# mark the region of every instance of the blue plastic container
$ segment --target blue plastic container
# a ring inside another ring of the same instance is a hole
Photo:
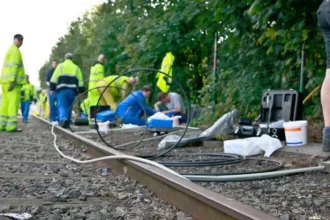
[[[108,121],[114,121],[116,120],[116,116],[115,112],[108,110],[106,111],[100,112],[96,114],[96,120],[99,121],[103,121],[101,122]]]
[[[173,124],[172,120],[166,120],[156,119],[152,119],[148,125],[146,126],[149,128],[173,128]]]
[[[80,116],[80,118],[88,118],[88,115],[83,113],[81,113]]]

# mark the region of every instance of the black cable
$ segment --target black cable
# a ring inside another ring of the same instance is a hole
[[[119,147],[117,148],[111,145],[106,142],[105,141],[99,131],[98,126],[96,120],[95,121],[95,129],[96,129],[98,134],[101,139],[105,143],[110,147],[120,150],[126,150],[131,149],[137,146],[142,142],[145,137],[146,133],[146,128],[144,133],[141,136],[140,140],[137,141],[135,145],[132,145],[128,147],[124,148]],[[103,88],[108,87],[106,88],[112,87],[123,90],[127,92],[128,90],[122,88],[118,88],[114,86],[109,86],[101,86],[95,87],[84,92],[78,95],[72,104],[69,111],[71,114],[71,111],[75,103],[81,99],[84,95],[90,91],[95,90],[93,89]],[[144,109],[143,106],[141,102],[134,94],[131,93],[134,97],[142,107],[144,111]],[[96,113],[99,108],[99,107],[97,104],[95,107],[95,116],[96,118]],[[70,125],[69,124],[69,128],[74,134],[74,132]],[[117,114],[115,114],[117,118],[121,119],[120,118]],[[104,90],[103,91],[104,93]]]
[[[251,171],[237,172],[219,173],[178,173],[181,175],[195,175],[212,176],[216,176],[233,175],[251,174],[257,173],[270,172],[276,171],[282,168],[283,167],[283,163],[280,161],[270,159],[252,158],[247,158],[244,160],[249,160],[264,161],[271,162],[277,164],[277,166],[260,170],[256,171]]]
[[[231,164],[235,163],[239,163],[245,160],[245,157],[239,155],[223,153],[192,153],[190,154],[170,155],[165,155],[164,157],[188,156],[198,157],[199,156],[208,157],[212,157],[212,159],[211,160],[207,159],[199,159],[189,160],[177,161],[173,161],[157,162],[165,166],[172,167],[194,167],[213,166]]]
[[[100,95],[98,101],[96,105],[96,109],[99,105],[101,99],[105,91],[109,88],[112,83],[116,81],[119,77],[126,75],[130,75],[133,73],[142,71],[153,72],[156,74],[159,73],[165,74],[164,75],[169,78],[172,79],[172,83],[176,84],[179,88],[180,89],[182,94],[183,94],[184,101],[189,104],[188,99],[186,93],[180,84],[168,74],[159,70],[148,68],[136,68],[138,69],[133,69],[126,72],[120,74],[114,79],[110,82],[108,84],[104,89]],[[177,142],[172,146],[166,150],[157,155],[148,158],[149,160],[153,160],[158,158],[166,154],[171,151],[177,146],[178,146],[181,141],[185,135],[187,130],[189,126],[189,121],[187,121],[185,128],[182,135],[181,136]],[[107,143],[101,135],[99,131],[97,126],[96,125],[97,132],[102,141],[108,146],[113,148],[116,149],[115,147]],[[189,119],[190,115],[189,106],[187,106],[186,105],[187,119]],[[142,141],[142,138],[141,141],[136,144],[135,145],[130,147],[126,147],[125,149],[131,149],[138,146]],[[139,103],[142,108],[144,112],[145,117],[146,116],[146,112],[144,108],[141,103]],[[146,134],[147,130],[148,122],[146,122],[145,131]],[[142,157],[143,156],[135,155],[138,157]],[[97,124],[96,120],[94,124]]]

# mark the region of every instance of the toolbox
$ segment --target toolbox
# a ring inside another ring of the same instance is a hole
[[[166,120],[156,119],[152,119],[148,125],[146,126],[149,128],[173,128],[173,121],[171,120]]]
[[[103,111],[96,114],[96,120],[99,121],[105,122],[106,121],[116,121],[116,116],[115,112],[108,110],[104,111]]]

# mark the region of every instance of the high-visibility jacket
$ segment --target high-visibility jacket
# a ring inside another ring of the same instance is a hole
[[[81,109],[84,114],[88,114],[89,112],[90,105],[90,101],[88,98],[86,99],[81,103],[80,107]]]
[[[13,44],[9,49],[6,54],[4,59],[3,66],[0,79],[0,83],[3,84],[14,82],[19,85],[23,85],[26,84],[26,79],[21,52],[17,46]]]
[[[47,102],[47,94],[41,93],[40,92],[39,99],[39,106],[46,106]]]
[[[89,84],[88,89],[90,90],[96,87],[97,87],[97,82],[103,79],[104,79],[104,66],[100,63],[98,62],[91,67],[91,68],[89,80]]]
[[[164,72],[165,73],[169,75],[167,76],[160,72],[157,73],[156,78],[158,78],[157,85],[162,92],[168,92],[169,88],[170,90],[170,85],[167,84],[170,84],[172,81],[172,68],[175,57],[174,56],[171,52],[168,52],[164,58],[163,57],[162,65],[160,71]]]
[[[68,59],[64,61],[64,62],[57,66],[51,79],[50,84],[50,88],[52,91],[56,90],[60,90],[65,88],[68,89],[74,89],[79,90],[80,94],[81,93],[85,91],[82,73],[79,67],[72,62],[72,61]]]
[[[27,84],[23,85],[22,89],[21,90],[21,100],[24,101],[28,101],[28,100],[32,101],[33,99],[36,100],[37,98],[37,96],[36,91],[34,86],[28,82]]]
[[[124,86],[124,84],[128,85],[128,81],[129,77],[125,76],[120,76],[117,80],[118,75],[111,75],[113,76],[109,76],[103,79],[103,81],[105,81],[107,85],[110,83],[109,89],[112,95],[116,97],[122,96],[123,98],[126,97],[127,91],[126,92],[127,86]],[[116,79],[115,81],[113,80]],[[122,88],[124,89],[121,89]]]

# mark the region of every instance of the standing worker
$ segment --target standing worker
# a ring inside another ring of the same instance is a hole
[[[323,0],[323,1],[319,8],[317,12],[318,22],[318,24],[323,34],[324,40],[325,42],[327,59],[326,66],[327,67],[326,71],[326,75],[322,85],[321,94],[321,100],[325,126],[323,130],[323,152],[330,152],[330,97],[329,93],[330,89],[330,19],[329,15],[330,9],[330,1],[328,0]]]
[[[57,66],[52,77],[50,81],[50,85],[51,95],[54,95],[56,90],[58,103],[59,113],[59,122],[63,128],[68,128],[71,121],[71,110],[70,108],[78,92],[82,94],[85,90],[81,69],[78,66],[74,64],[72,60],[73,56],[70,52],[65,55],[65,61]]]
[[[52,96],[49,87],[48,92],[49,108],[50,114],[49,118],[50,122],[54,123],[58,121],[58,108],[57,97],[56,90]],[[53,60],[51,69],[47,72],[46,77],[46,82],[50,87],[50,81],[52,77],[56,67],[57,67],[57,60]]]
[[[27,81],[25,85],[23,85],[21,92],[21,110],[23,118],[23,122],[26,123],[28,122],[28,119],[30,107],[31,102],[34,101],[36,104],[37,98],[36,91],[34,86],[29,82],[29,77],[30,76],[26,75],[26,81]]]
[[[20,34],[16,34],[14,37],[14,42],[7,52],[4,59],[3,68],[1,74],[0,82],[2,89],[2,101],[0,109],[0,131],[8,131],[12,132],[16,131],[20,133],[21,129],[17,128],[17,115],[19,107],[20,98],[21,90],[22,86],[26,83],[25,72],[21,53],[19,49],[23,43],[23,36]]]
[[[158,78],[157,85],[159,89],[163,92],[168,92],[168,91],[170,88],[172,81],[172,68],[175,57],[174,56],[171,52],[168,52],[164,58],[163,57],[162,65],[160,71],[161,71],[167,74],[167,75],[164,74],[160,72],[157,73],[156,78]]]
[[[42,90],[42,91],[39,96],[39,109],[40,117],[44,118],[45,116],[45,111],[47,103],[47,94],[46,90]]]
[[[150,86],[144,86],[141,90],[134,92],[131,94],[124,100],[118,104],[118,109],[117,107],[116,113],[122,120],[124,124],[132,124],[140,126],[146,125],[146,121],[141,117],[144,115],[144,111],[146,112],[147,116],[152,116],[155,112],[155,111],[148,107],[146,103],[146,99],[150,98],[150,97],[152,93]]]
[[[89,80],[89,84],[88,88],[89,90],[88,94],[89,106],[87,110],[89,110],[87,112],[89,120],[90,122],[90,109],[89,111],[90,106],[96,106],[97,103],[99,99],[99,94],[97,89],[96,88],[99,81],[104,79],[104,68],[105,58],[103,54],[100,54],[97,60],[93,65],[91,68]]]
[[[114,75],[105,78],[97,83],[99,94],[100,95],[101,95],[105,88],[109,83],[111,83],[109,87],[106,89],[109,91],[104,92],[101,98],[101,102],[102,104],[106,104],[110,106],[112,111],[115,111],[117,107],[117,103],[118,103],[124,99],[127,95],[129,93],[128,90],[136,84],[136,80],[134,77],[122,76],[118,77],[118,75]]]

